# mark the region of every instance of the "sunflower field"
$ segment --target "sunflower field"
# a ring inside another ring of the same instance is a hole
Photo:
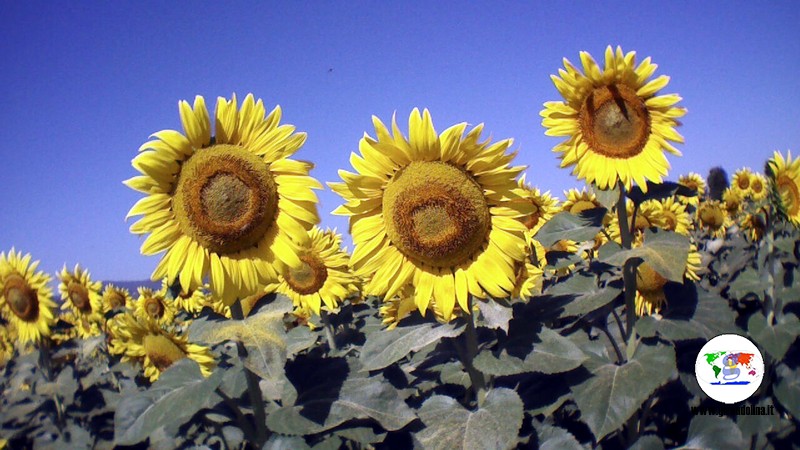
[[[131,161],[138,174],[123,183],[144,195],[130,209],[130,232],[143,236],[141,254],[159,255],[151,279],[159,284],[130,289],[97,281],[79,264],[52,275],[37,270],[38,261],[14,248],[0,254],[0,448],[389,449],[798,448],[800,412],[800,258],[800,160],[776,150],[761,171],[743,167],[729,178],[721,168],[708,175],[670,175],[666,154],[680,157],[681,96],[661,93],[670,80],[647,58],[637,63],[635,53],[608,47],[601,65],[584,51],[577,66],[566,59],[552,80],[561,99],[545,102],[540,121],[547,135],[562,138],[552,150],[583,186],[565,191],[563,200],[528,183],[524,167],[514,165],[513,141],[485,139],[483,125],[456,124],[438,132],[428,110],[411,110],[404,134],[396,116],[385,122],[376,117],[350,158],[352,169],[326,185],[343,199],[334,214],[347,216],[354,248],[349,254],[336,230],[320,229],[316,192],[325,186],[311,175],[314,163],[293,158],[307,138],[252,95],[217,99],[212,119],[203,97],[178,103],[183,130],[156,131]],[[745,336],[756,344],[764,360],[763,382],[753,396],[720,414],[699,413],[721,406],[699,387],[694,363],[703,344],[726,332]],[[752,415],[746,410],[768,410],[772,414]]]

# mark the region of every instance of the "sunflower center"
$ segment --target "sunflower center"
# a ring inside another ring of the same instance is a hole
[[[74,281],[69,284],[67,289],[69,298],[74,306],[83,313],[91,313],[92,309],[88,289],[80,283]]]
[[[722,210],[718,207],[711,206],[707,206],[702,208],[699,214],[701,220],[704,224],[712,229],[717,229],[723,226],[724,222],[724,216]]]
[[[742,190],[747,190],[750,186],[750,182],[749,177],[745,174],[741,175],[743,176],[738,177],[737,182],[738,187]]]
[[[182,231],[193,238],[210,251],[222,254],[234,253],[256,245],[275,220],[278,202],[277,187],[268,165],[256,155],[241,147],[224,144],[198,150],[184,164],[179,175],[173,199],[173,207]]]
[[[612,85],[596,88],[590,93],[584,102],[579,113],[579,121],[582,133],[591,150],[595,152],[611,158],[627,159],[637,155],[642,151],[650,136],[650,118],[646,105],[636,94],[634,90],[624,85]]]
[[[576,215],[586,210],[587,210],[599,207],[593,202],[588,200],[579,200],[570,207],[569,212]]]
[[[328,276],[327,268],[319,258],[313,255],[301,255],[300,258],[303,263],[301,267],[297,269],[289,269],[284,277],[293,290],[298,293],[304,295],[312,294],[318,292],[322,287]]]
[[[671,211],[663,211],[662,216],[665,224],[664,228],[669,231],[675,231],[678,224],[678,220],[675,214]]]
[[[386,186],[383,198],[383,210],[387,234],[392,243],[406,256],[435,267],[452,267],[460,264],[482,247],[491,226],[491,216],[481,187],[473,178],[461,169],[439,161],[413,161],[393,177]]]
[[[750,187],[752,192],[757,194],[761,192],[764,188],[764,186],[760,179],[756,178],[751,182]]]
[[[160,319],[164,315],[165,309],[163,303],[157,298],[150,297],[145,299],[144,309],[147,315],[155,319]]]
[[[112,292],[108,297],[108,305],[113,309],[119,308],[125,306],[125,300],[123,296],[117,292]]]
[[[642,214],[638,214],[632,228],[636,231],[644,231],[652,226],[651,222]]]
[[[667,279],[662,276],[657,272],[647,263],[641,263],[637,269],[637,280],[636,289],[643,294],[650,294],[660,292],[667,283]]]
[[[34,321],[38,316],[38,312],[39,304],[36,292],[30,287],[23,277],[17,274],[11,274],[6,279],[3,294],[12,311],[21,319],[27,322]]]
[[[160,371],[164,371],[175,362],[186,357],[184,351],[168,338],[161,335],[148,335],[143,338],[143,346],[146,356],[148,356],[153,365]]]
[[[800,210],[800,191],[797,184],[789,177],[785,175],[781,175],[777,180],[777,186],[783,202],[788,214],[791,215],[796,215]]]

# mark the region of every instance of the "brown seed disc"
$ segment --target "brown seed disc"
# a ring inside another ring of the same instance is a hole
[[[159,319],[163,316],[165,312],[165,308],[163,303],[158,299],[153,297],[149,297],[144,299],[144,310],[148,316],[155,319]]]
[[[706,204],[702,207],[699,213],[700,218],[703,224],[708,227],[714,230],[718,229],[724,225],[724,215],[723,211],[719,206]]]
[[[439,161],[414,161],[393,176],[385,188],[383,199],[384,220],[387,234],[391,242],[406,256],[434,267],[453,267],[459,265],[480,249],[486,240],[491,224],[489,209],[482,189],[474,179],[461,169]]]
[[[88,290],[83,284],[73,281],[69,283],[67,290],[69,298],[74,306],[83,313],[92,313],[92,307]]]
[[[148,356],[153,365],[161,371],[165,370],[177,361],[186,357],[184,351],[168,338],[160,335],[148,335],[143,338],[143,345],[146,356]]]
[[[173,207],[182,231],[196,240],[208,250],[221,254],[234,253],[256,245],[276,219],[278,201],[277,186],[267,164],[257,156],[240,147],[231,145],[215,145],[198,151],[185,162],[180,172],[173,199]]]
[[[785,175],[781,175],[777,180],[777,187],[788,214],[793,216],[798,214],[800,211],[800,192],[796,183],[792,179]]]
[[[637,96],[634,90],[625,85],[611,85],[596,88],[588,95],[581,108],[578,119],[583,137],[593,152],[612,158],[628,159],[637,155],[643,150],[649,138],[651,131],[649,112],[643,100]]]
[[[125,306],[125,300],[124,296],[119,293],[115,291],[108,294],[107,298],[107,302],[109,306],[113,309],[121,308],[121,307]]]
[[[26,322],[33,322],[38,319],[39,307],[39,303],[36,291],[31,288],[23,277],[15,273],[11,273],[5,280],[3,295],[8,305],[17,317]]]
[[[326,280],[328,275],[327,269],[323,262],[317,257],[311,254],[301,255],[300,258],[303,264],[299,269],[288,269],[284,277],[286,281],[295,292],[303,295],[307,295],[319,292]]]
[[[666,284],[668,280],[655,271],[648,263],[641,263],[637,269],[637,274],[636,289],[643,294],[650,294],[660,292]]]

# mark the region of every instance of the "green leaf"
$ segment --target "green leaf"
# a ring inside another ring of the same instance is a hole
[[[672,232],[665,231],[653,232],[648,230],[645,234],[644,244],[639,247],[614,253],[599,261],[622,267],[627,260],[634,258],[640,258],[660,274],[671,281],[682,282],[686,265],[690,243],[688,237]]]
[[[561,317],[577,316],[586,314],[594,311],[613,301],[622,291],[621,289],[608,285],[604,287],[599,287],[594,274],[589,272],[581,272],[572,275],[564,282],[559,283],[547,290],[546,294],[554,296],[574,296],[575,298],[565,305]]]
[[[592,376],[572,388],[574,398],[581,412],[581,420],[587,424],[598,441],[621,427],[640,407],[645,400],[659,387],[667,382],[676,370],[676,360],[674,348],[664,345],[651,345],[639,344],[633,358],[623,365],[617,365],[607,360],[592,358],[583,365],[592,372]]]
[[[774,325],[768,324],[765,316],[761,313],[755,313],[748,321],[748,332],[752,338],[772,356],[777,360],[781,360],[800,333],[800,321],[794,314],[789,314],[782,316],[780,322]]]
[[[189,421],[200,409],[211,407],[221,400],[214,391],[222,381],[223,371],[217,370],[208,378],[204,378],[197,363],[189,358],[184,358],[174,364],[162,374],[149,390],[121,399],[114,418],[115,440],[116,445],[133,445],[146,439],[159,428],[175,431],[182,425]]]
[[[416,418],[413,412],[400,397],[396,389],[384,379],[382,375],[370,377],[360,373],[345,380],[339,393],[327,392],[302,404],[280,408],[270,414],[267,419],[267,425],[272,431],[288,435],[300,435],[315,434],[338,426],[352,419],[374,419],[385,429],[391,431],[398,430]],[[310,417],[325,416],[323,420],[314,420]]]
[[[286,333],[286,338],[287,354],[291,356],[308,349],[314,345],[319,337],[318,334],[314,333],[306,326],[297,326]]]
[[[370,371],[384,368],[403,358],[411,352],[419,350],[427,345],[438,341],[444,338],[451,338],[460,335],[464,329],[463,324],[456,325],[455,321],[444,325],[428,323],[414,326],[400,326],[392,330],[383,330],[368,336],[360,354],[360,361],[363,366],[362,371]]]
[[[606,208],[596,208],[583,211],[578,216],[567,212],[562,212],[557,214],[544,224],[536,234],[535,237],[544,247],[549,247],[559,241],[564,239],[581,242],[593,239],[602,227],[602,222],[606,212]]]
[[[653,316],[640,317],[635,326],[637,331],[642,337],[652,337],[657,334],[672,342],[700,338],[708,340],[720,334],[742,332],[734,323],[736,314],[729,306],[727,301],[718,295],[701,289],[697,291],[696,285],[691,284],[683,287],[675,296],[671,296],[674,300],[669,303],[663,317],[659,319]]]
[[[457,401],[450,397],[439,395],[431,396],[420,408],[419,417],[427,427],[416,434],[416,437],[425,449],[440,450],[473,449],[477,450],[514,448],[518,441],[518,433],[524,417],[523,402],[513,390],[502,388],[497,388],[489,391],[482,406],[476,411],[470,411],[462,407]]]
[[[800,371],[791,369],[784,364],[779,364],[777,370],[779,378],[778,382],[773,385],[773,391],[778,402],[796,418],[800,416]]]
[[[777,431],[780,427],[780,417],[776,414],[768,414],[764,415],[758,414],[742,414],[737,416],[736,421],[738,426],[744,436],[748,437],[761,434],[764,435],[772,431]],[[757,403],[756,407],[765,409],[768,413],[771,405],[774,409],[772,399],[767,398]]]
[[[524,360],[508,354],[505,348],[497,357],[490,351],[484,350],[479,353],[474,360],[474,367],[486,374],[498,376],[512,375],[529,372],[537,372],[547,374],[567,372],[580,366],[587,358],[583,351],[569,339],[546,327],[542,327],[538,335],[540,342],[534,344],[532,350],[525,356]]]
[[[765,288],[758,272],[752,268],[747,268],[737,274],[736,278],[728,285],[730,286],[729,290],[733,298],[742,299],[751,293],[762,299],[765,289]]]
[[[724,449],[745,448],[746,443],[740,430],[733,421],[726,417],[708,416],[696,416],[692,420],[689,426],[688,436],[686,444],[678,448],[691,449],[705,448]]]
[[[501,329],[506,332],[508,331],[508,325],[513,316],[513,311],[511,307],[500,303],[499,301],[487,300],[477,300],[477,305],[481,313],[480,320],[476,323],[480,327],[484,327],[492,329]]]
[[[671,197],[677,195],[687,197],[694,197],[698,194],[692,189],[674,182],[670,182],[654,183],[647,180],[647,193],[644,193],[640,186],[633,186],[631,190],[627,192],[627,197],[634,201],[637,205],[649,200],[659,200]]]
[[[303,438],[295,436],[283,436],[272,434],[262,448],[262,450],[311,450],[311,447],[307,444]]]
[[[640,437],[628,450],[662,450],[665,448],[661,438],[655,435],[649,434]]]
[[[539,450],[582,450],[584,449],[570,432],[562,428],[544,424],[542,424],[535,427],[537,432],[539,445]]]
[[[599,189],[596,184],[592,183],[591,188],[595,195],[598,202],[604,207],[608,210],[612,210],[616,205],[619,199],[620,192],[616,184],[613,189],[606,189],[608,190]]]

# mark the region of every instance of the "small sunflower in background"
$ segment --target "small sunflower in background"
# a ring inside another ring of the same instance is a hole
[[[286,295],[293,301],[294,305],[309,309],[318,315],[323,304],[330,311],[334,310],[350,295],[357,291],[357,280],[349,266],[349,256],[341,247],[341,236],[332,230],[323,230],[315,226],[309,233],[311,241],[310,247],[300,251],[299,257],[303,263],[301,267],[294,269],[288,268],[280,274],[277,282],[268,284],[265,290],[266,293],[276,292]]]
[[[665,228],[665,220],[662,208],[659,202],[651,200],[641,203],[636,213],[636,218],[632,217],[635,207],[635,203],[627,199],[626,206],[629,229],[631,233],[636,241],[640,240],[644,234],[646,230],[654,227],[659,228]],[[622,243],[621,233],[618,215],[614,214],[608,224],[607,231],[611,239],[620,244]]]
[[[121,355],[121,360],[142,364],[145,376],[153,383],[159,378],[160,374],[174,363],[187,357],[199,363],[202,374],[208,377],[216,364],[209,348],[189,342],[187,337],[172,329],[164,328],[153,321],[140,319],[130,313],[124,313],[116,316],[109,321],[112,338],[109,344],[109,352],[116,355]]]
[[[682,235],[689,236],[690,232],[694,226],[690,214],[686,211],[686,206],[678,201],[673,197],[668,197],[655,203],[657,207],[657,215],[660,217],[661,227],[666,230],[675,232]]]
[[[751,194],[751,181],[753,177],[753,172],[748,168],[741,168],[734,173],[732,177],[730,189],[737,192],[741,198],[748,198]]]
[[[692,197],[678,196],[679,201],[688,205],[697,206],[705,195],[706,187],[706,181],[702,176],[691,171],[689,174],[680,176],[678,180],[678,184],[687,187],[697,193],[697,195]]]
[[[185,289],[181,288],[180,292],[172,299],[172,303],[177,310],[185,311],[191,314],[198,314],[206,304],[209,295],[203,288],[191,289]],[[170,287],[168,281],[165,277],[162,281],[162,291],[166,293]]]
[[[379,308],[379,314],[382,319],[382,323],[390,330],[396,328],[399,323],[399,321],[413,313],[417,308],[415,301],[414,286],[409,284],[399,291],[396,296],[391,299],[385,300]]]
[[[730,187],[723,192],[722,204],[732,221],[742,212],[745,195],[741,190]],[[746,195],[750,195],[749,190]]]
[[[767,185],[767,181],[764,175],[757,173],[753,173],[751,177],[750,184],[750,193],[752,200],[759,201],[766,198],[768,192]]]
[[[192,108],[187,101],[179,101],[179,111],[185,134],[171,130],[154,133],[155,139],[144,144],[131,164],[143,174],[125,181],[126,186],[148,195],[131,207],[127,217],[142,215],[141,219],[130,227],[131,232],[138,234],[150,233],[142,245],[141,252],[149,256],[166,250],[152,276],[154,280],[166,277],[171,282],[178,278],[183,289],[192,290],[202,287],[204,278],[210,275],[210,289],[229,306],[236,300],[260,291],[267,282],[274,281],[283,264],[297,270],[303,264],[297,255],[298,249],[309,245],[307,231],[318,222],[316,189],[322,189],[321,183],[309,176],[312,163],[289,159],[306,141],[306,133],[295,133],[295,126],[279,125],[282,110],[278,106],[267,115],[262,101],[248,94],[239,109],[235,94],[231,100],[218,97],[215,114],[215,136],[211,136],[211,123],[203,97],[197,95]]]
[[[669,77],[662,75],[650,80],[657,67],[648,57],[637,66],[635,62],[635,51],[624,54],[621,48],[608,46],[605,53],[605,64],[602,71],[588,52],[580,52],[583,73],[564,58],[565,69],[559,69],[559,76],[551,75],[552,80],[565,101],[546,102],[540,114],[547,135],[568,137],[552,150],[560,154],[562,168],[574,166],[573,174],[589,183],[594,183],[601,189],[612,189],[619,181],[629,190],[635,182],[646,193],[648,180],[660,183],[670,167],[663,150],[678,156],[682,154],[668,141],[682,143],[684,138],[674,130],[680,124],[677,119],[685,115],[686,110],[675,105],[682,99],[677,94],[655,95],[669,83]]]
[[[766,220],[763,214],[759,213],[747,213],[740,223],[741,228],[752,242],[757,242],[762,239],[766,230]]]
[[[164,326],[172,324],[175,319],[176,310],[174,304],[166,299],[166,291],[163,289],[156,291],[152,289],[144,287],[138,287],[138,298],[134,303],[134,314],[142,320],[151,320],[160,325]]]
[[[793,160],[790,150],[785,159],[781,153],[775,151],[773,157],[767,163],[771,173],[772,182],[780,199],[781,207],[787,218],[791,222],[796,226],[800,226],[800,157]]]
[[[14,328],[9,323],[0,324],[0,369],[2,369],[13,356],[15,351],[14,344],[17,340],[17,334]]]
[[[60,281],[59,290],[63,302],[61,308],[72,313],[70,317],[74,320],[73,324],[77,328],[79,337],[86,338],[100,334],[100,330],[98,326],[103,320],[103,311],[102,298],[100,291],[102,285],[101,281],[92,281],[89,272],[76,264],[71,272],[64,266],[59,274]]]
[[[364,294],[392,298],[407,284],[415,286],[415,303],[423,315],[433,300],[446,322],[453,318],[457,302],[464,311],[468,310],[469,295],[482,299],[488,295],[498,298],[508,297],[513,289],[514,263],[523,259],[526,227],[519,220],[531,213],[531,206],[517,194],[518,186],[516,180],[524,168],[509,166],[516,153],[505,153],[513,141],[505,140],[493,144],[478,141],[483,128],[480,124],[465,134],[467,123],[460,123],[437,135],[428,110],[413,109],[409,119],[409,139],[404,137],[393,118],[392,132],[376,117],[372,117],[377,139],[365,135],[359,145],[361,155],[351,154],[351,162],[358,173],[339,171],[344,183],[328,183],[346,202],[332,213],[350,216],[350,226],[355,246],[350,262],[357,275],[369,280],[364,287]]]
[[[528,255],[524,261],[515,263],[515,278],[514,289],[512,292],[512,298],[528,299],[541,293],[543,280],[543,270],[547,263],[545,249],[536,239],[530,241],[530,246],[525,250],[528,250]]]
[[[558,198],[552,197],[549,192],[542,193],[539,188],[527,184],[525,178],[525,174],[523,174],[518,181],[518,186],[521,191],[523,201],[529,201],[533,209],[530,214],[520,219],[527,229],[526,236],[530,241],[537,231],[560,210]]]
[[[53,294],[49,284],[51,279],[49,275],[42,271],[37,271],[39,261],[31,262],[31,255],[18,252],[13,248],[6,254],[0,251],[0,311],[3,317],[15,330],[20,343],[32,343],[37,344],[50,335],[50,329],[54,322],[54,311],[56,306],[52,298]]]
[[[579,191],[577,188],[572,188],[564,192],[565,198],[566,199],[561,205],[561,211],[568,212],[577,215],[584,211],[591,209],[603,207],[601,203],[597,199],[595,194],[588,191],[584,188]]]
[[[714,200],[708,200],[699,204],[696,213],[698,226],[715,238],[721,238],[725,236],[728,228],[733,224],[724,206],[720,201]]]
[[[103,291],[101,301],[102,299],[102,310],[104,314],[117,310],[130,309],[133,307],[133,299],[128,289],[116,286],[112,284],[106,284]]]

